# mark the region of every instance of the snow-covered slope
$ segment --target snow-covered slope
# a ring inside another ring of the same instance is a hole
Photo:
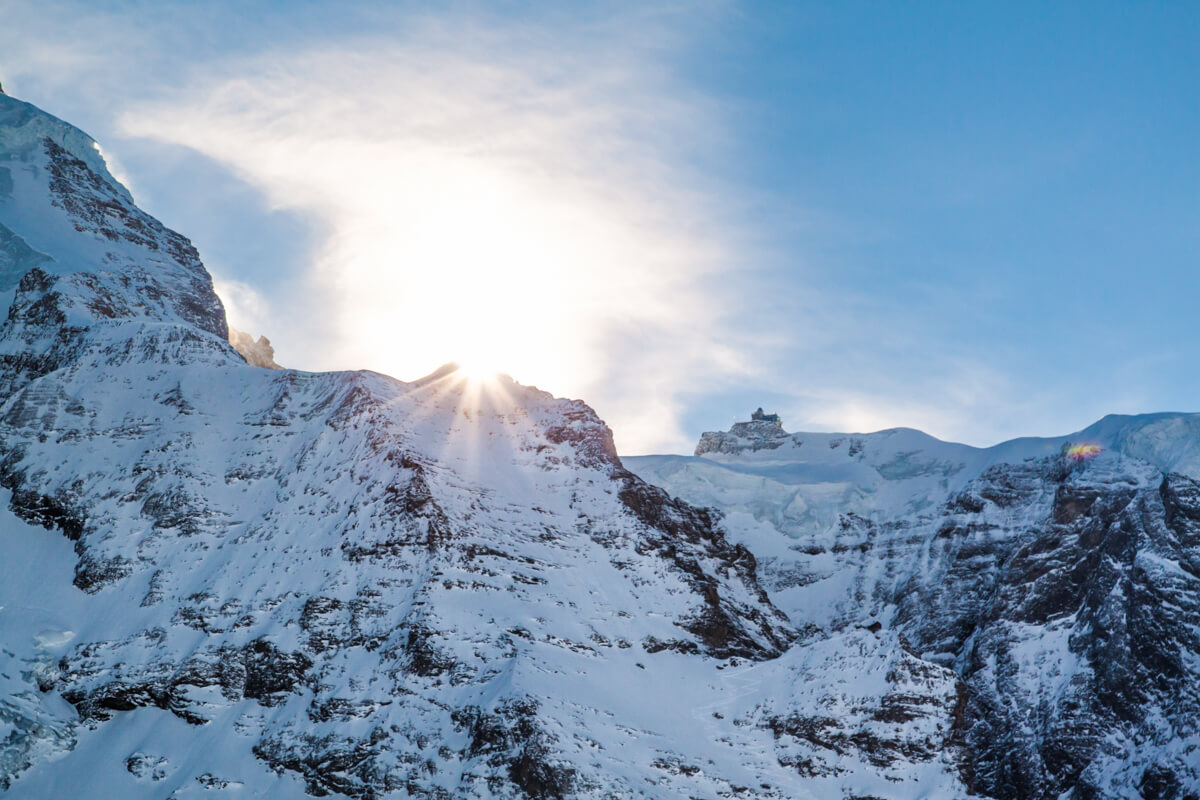
[[[607,428],[587,406],[508,381],[473,386],[451,367],[411,384],[367,372],[316,374],[253,367],[231,348],[221,306],[191,244],[137,209],[85,134],[25,103],[0,95],[0,273],[6,317],[0,332],[0,787],[11,797],[291,797],[338,794],[354,797],[702,797],[959,796],[958,681],[950,669],[920,660],[894,633],[848,630],[806,649],[792,649],[800,634],[759,586],[754,556],[728,539],[712,513],[675,500],[624,469]],[[814,756],[802,732],[812,726],[838,756]]]
[[[703,436],[695,457],[617,458],[609,431],[587,406],[505,380],[472,385],[451,366],[412,384],[367,372],[317,374],[253,367],[230,346],[224,312],[192,245],[138,209],[85,134],[27,104],[0,94],[0,640],[0,790],[10,797],[607,797],[936,798],[1192,798],[1200,791],[1200,416],[1109,417],[1067,438],[1015,440],[986,450],[946,443],[907,429],[861,435],[789,434],[765,420]]]
[[[1019,439],[984,449],[944,442],[905,428],[869,434],[786,433],[771,422],[738,423],[729,433],[704,433],[694,457],[654,456],[624,459],[630,469],[691,503],[719,508],[731,539],[748,547],[758,558],[760,579],[774,601],[805,634],[791,656],[868,627],[898,637],[922,663],[947,667],[962,680],[955,727],[963,746],[962,777],[969,789],[996,798],[1184,798],[1200,793],[1200,543],[1200,414],[1110,416],[1074,435],[1047,439]],[[795,736],[823,750],[802,725]]]

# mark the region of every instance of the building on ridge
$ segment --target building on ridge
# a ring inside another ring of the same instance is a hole
[[[751,421],[758,422],[772,422],[778,427],[782,428],[782,421],[779,415],[775,413],[768,414],[764,413],[763,408],[761,406],[751,414]]]

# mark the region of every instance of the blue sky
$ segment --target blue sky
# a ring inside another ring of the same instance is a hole
[[[0,80],[11,93],[73,122],[96,137],[145,208],[196,241],[239,327],[272,337],[281,363],[308,369],[371,367],[410,380],[473,347],[524,382],[590,401],[613,426],[622,452],[687,451],[702,430],[722,428],[760,404],[782,412],[788,429],[859,430],[905,425],[972,444],[1079,429],[1106,413],[1196,409],[1196,304],[1200,296],[1200,7],[1193,4],[759,3],[540,5],[269,4],[61,4],[0,1]]]

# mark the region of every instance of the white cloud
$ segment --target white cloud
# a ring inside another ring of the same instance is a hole
[[[738,119],[690,87],[673,71],[696,35],[714,35],[694,6],[539,10],[542,20],[506,21],[477,12],[401,16],[381,5],[308,6],[274,18],[246,3],[105,5],[101,10],[47,0],[0,0],[0,76],[7,89],[87,128],[120,156],[153,202],[189,189],[154,172],[188,148],[232,171],[290,219],[301,215],[321,245],[304,259],[306,240],[267,265],[268,245],[223,250],[213,243],[256,234],[254,214],[225,233],[229,215],[196,218],[202,199],[163,215],[184,233],[208,226],[201,253],[210,254],[234,325],[272,338],[283,363],[304,368],[371,368],[411,379],[450,359],[474,355],[555,393],[584,398],[613,426],[623,452],[690,451],[696,432],[682,432],[680,419],[716,408],[723,397],[772,392],[791,428],[864,429],[905,425],[978,445],[1025,433],[1059,434],[1112,410],[1138,410],[1151,371],[1064,377],[1031,370],[1030,355],[1004,341],[957,335],[990,314],[983,290],[934,286],[922,307],[908,307],[876,285],[810,281],[803,237],[787,233],[797,223],[846,238],[878,235],[878,220],[842,219],[834,211],[795,207],[801,193],[764,197],[751,185],[716,186],[689,164],[733,159],[753,147]],[[754,207],[756,231],[727,221],[747,218]],[[1002,333],[1012,320],[991,319],[988,328]],[[264,232],[264,243],[297,227]]]
[[[225,308],[228,322],[233,327],[260,335],[263,330],[271,326],[272,322],[270,305],[260,292],[251,285],[241,281],[225,279],[213,274],[213,285]]]
[[[609,54],[603,42],[551,41],[550,32],[507,35],[461,27],[425,26],[416,35],[367,38],[207,65],[202,77],[169,99],[137,105],[119,118],[124,133],[182,145],[226,165],[264,193],[272,207],[303,213],[327,235],[304,276],[314,302],[294,318],[270,311],[287,329],[264,331],[293,354],[289,363],[308,368],[372,368],[411,380],[452,359],[481,359],[558,394],[585,397],[609,421],[626,452],[688,447],[678,424],[681,397],[751,369],[723,318],[737,303],[729,279],[734,232],[726,229],[700,178],[683,166],[695,145],[706,147],[721,121],[672,82],[655,52]],[[266,315],[262,309],[247,312],[228,282],[224,293],[238,314]]]

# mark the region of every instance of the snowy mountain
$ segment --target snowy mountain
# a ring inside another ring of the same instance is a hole
[[[895,636],[923,664],[947,668],[960,680],[954,718],[963,784],[974,793],[1003,798],[1189,798],[1200,792],[1200,414],[1157,414],[1133,417],[1111,416],[1076,434],[1050,439],[1017,439],[985,450],[945,442],[902,428],[863,435],[785,432],[771,422],[740,422],[729,432],[704,433],[694,457],[656,456],[624,459],[629,469],[692,503],[720,509],[728,536],[756,553],[761,584],[804,634],[791,656],[866,628]],[[828,733],[839,720],[831,713],[829,723],[807,719],[784,729],[818,772],[837,770],[844,740]],[[883,703],[901,718],[910,711]]]
[[[10,797],[534,797],[824,797],[838,793],[961,794],[951,727],[957,687],[951,670],[919,661],[887,634],[853,630],[808,650],[789,649],[800,634],[760,587],[751,552],[728,541],[712,513],[672,499],[626,470],[614,452],[610,432],[586,405],[513,383],[471,384],[450,367],[411,384],[366,372],[317,374],[252,367],[232,346],[221,305],[191,244],[138,209],[85,134],[23,102],[0,95],[0,401],[0,788]],[[787,727],[820,712],[835,695],[844,725],[871,732],[850,742],[835,774],[810,780]],[[903,696],[913,714],[899,722],[881,705]],[[824,664],[857,664],[853,681]]]
[[[1200,420],[1184,415],[1107,419],[1077,436],[973,449],[904,430],[857,436],[790,434],[765,419],[704,437],[695,457],[617,458],[609,431],[588,406],[509,381],[470,383],[452,365],[411,384],[368,372],[314,374],[276,368],[267,341],[232,332],[194,247],[137,208],[87,135],[32,106],[0,94],[0,637],[0,790],[6,797],[717,798],[1193,797],[1200,789],[1197,724]]]

